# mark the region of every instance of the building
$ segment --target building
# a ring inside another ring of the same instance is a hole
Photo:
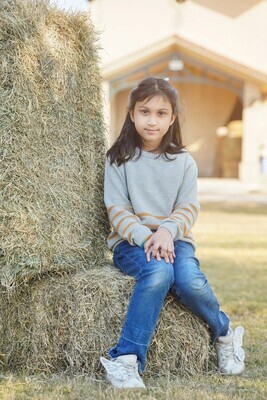
[[[102,49],[103,76],[110,122],[110,144],[114,141],[118,134],[126,112],[125,106],[129,90],[135,86],[137,81],[148,75],[156,75],[169,78],[172,84],[177,88],[180,98],[180,116],[185,141],[197,162],[200,176],[205,177],[238,177],[244,181],[259,180],[266,172],[264,157],[267,137],[267,26],[266,22],[267,0],[226,0],[222,1],[204,0],[137,0],[133,2],[122,0],[93,0],[89,2],[92,20],[99,31]]]

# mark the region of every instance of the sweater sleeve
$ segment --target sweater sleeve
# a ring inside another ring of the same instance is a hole
[[[134,211],[128,193],[124,165],[118,167],[114,162],[111,166],[109,161],[107,159],[105,169],[104,192],[104,200],[107,210],[110,222],[114,229],[123,239],[128,241],[132,245],[137,245],[142,247],[144,242],[152,233],[152,232],[149,228],[142,224],[140,218],[134,214]]]
[[[197,167],[195,161],[186,168],[183,181],[178,193],[176,201],[171,215],[167,218],[163,220],[159,227],[163,227],[169,230],[172,235],[173,239],[177,240],[187,236],[197,219],[198,214],[200,207],[197,198],[197,178],[198,172]]]

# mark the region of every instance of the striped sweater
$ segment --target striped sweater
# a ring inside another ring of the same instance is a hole
[[[197,199],[197,165],[189,153],[185,151],[177,155],[168,155],[173,161],[167,161],[164,156],[142,150],[140,159],[136,160],[139,150],[137,148],[135,158],[119,166],[114,163],[110,165],[109,159],[106,160],[104,190],[104,199],[113,231],[108,235],[107,242],[108,247],[111,251],[121,241],[126,240],[132,245],[142,246],[146,238],[160,227],[168,229],[174,241],[179,239],[191,243],[195,248],[195,243],[191,230],[197,218],[199,207]]]

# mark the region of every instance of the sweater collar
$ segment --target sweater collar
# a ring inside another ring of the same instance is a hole
[[[146,151],[142,149],[141,150],[141,156],[144,157],[152,159],[154,159],[163,157],[163,154],[159,155],[161,154]],[[135,150],[135,155],[138,156],[139,156],[140,152],[140,150],[141,149],[137,148]],[[171,158],[174,157],[174,159],[176,158],[177,154],[170,154]],[[186,152],[187,152],[184,148],[182,151],[183,153]]]
[[[141,155],[147,158],[152,158],[152,159],[156,158],[160,158],[161,155],[158,153],[149,152],[144,150],[141,150]],[[139,148],[137,151],[139,152]]]

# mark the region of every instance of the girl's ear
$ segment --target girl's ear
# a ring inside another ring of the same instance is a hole
[[[129,112],[130,117],[132,121],[133,123],[134,121],[134,111],[132,110],[130,111]]]
[[[171,120],[170,125],[171,126],[175,120],[177,116],[175,115],[173,115]]]

